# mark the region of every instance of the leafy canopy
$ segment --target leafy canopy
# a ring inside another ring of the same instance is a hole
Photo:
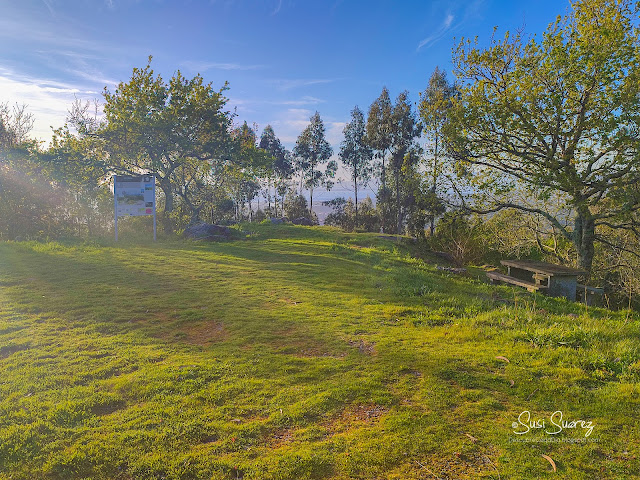
[[[640,77],[640,47],[637,27],[638,5],[628,0],[583,0],[575,3],[573,12],[551,24],[540,40],[533,38],[526,42],[520,33],[513,35],[507,32],[502,40],[493,38],[489,47],[483,50],[468,40],[459,44],[454,55],[456,74],[461,82],[461,97],[455,100],[447,133],[452,151],[461,164],[475,166],[476,186],[481,187],[486,211],[514,208],[542,215],[575,244],[580,267],[590,269],[593,255],[593,244],[598,238],[597,227],[601,225],[630,228],[628,213],[640,209],[640,198],[637,187],[640,177],[640,96],[638,92]],[[575,219],[573,229],[568,228],[559,221],[555,212],[545,207],[545,200],[558,191],[565,199],[561,211],[572,210]]]

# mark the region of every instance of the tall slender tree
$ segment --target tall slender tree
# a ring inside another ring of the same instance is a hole
[[[274,196],[275,214],[277,217],[277,210],[278,202],[277,195],[282,189],[283,183],[293,174],[293,167],[285,149],[277,137],[271,125],[267,125],[262,133],[259,146],[266,151],[270,158],[270,162],[267,181],[269,209],[271,211],[271,182],[273,179],[274,187]]]
[[[380,161],[381,182],[384,191],[386,188],[386,168],[385,159],[392,145],[392,133],[394,128],[393,124],[392,115],[393,107],[387,87],[383,87],[381,94],[370,106],[367,118],[366,131],[366,141],[375,152],[376,156]]]
[[[329,189],[333,186],[333,179],[337,170],[337,162],[328,160],[333,153],[331,146],[325,137],[325,127],[318,112],[316,112],[310,119],[310,123],[303,131],[298,138],[294,150],[294,154],[300,161],[302,168],[302,175],[305,187],[309,190],[310,196],[309,208],[312,215],[313,209],[313,195],[314,189],[322,185]],[[326,167],[322,171],[322,166]]]
[[[386,157],[392,145],[392,135],[393,127],[392,112],[393,108],[388,89],[384,86],[380,95],[371,105],[368,112],[366,128],[366,136],[367,142],[375,152],[375,155],[378,160],[378,165],[381,183],[381,188],[378,197],[378,206],[381,210],[382,229],[386,232],[386,221],[389,197],[387,188],[386,167]]]
[[[358,227],[358,194],[359,186],[364,185],[371,179],[372,171],[371,163],[373,155],[372,149],[366,141],[366,126],[363,113],[357,106],[351,111],[351,122],[347,123],[343,131],[344,139],[341,145],[339,156],[344,166],[348,169],[354,189],[355,201],[355,226]]]
[[[447,80],[446,72],[437,66],[429,80],[427,88],[420,95],[419,111],[423,124],[423,132],[428,142],[427,149],[430,155],[430,161],[427,165],[427,174],[430,178],[430,190],[431,196],[435,201],[446,156],[443,139],[444,135],[443,129],[452,105],[452,100],[456,94],[456,87]],[[435,211],[429,214],[430,232],[434,236],[435,226]]]
[[[407,160],[416,158],[415,152],[419,149],[416,143],[416,139],[420,136],[422,127],[417,120],[416,116],[408,97],[408,92],[404,91],[399,94],[393,108],[391,117],[393,126],[391,148],[391,158],[390,167],[394,178],[396,209],[396,231],[398,234],[402,233],[403,228],[403,213],[404,207],[401,193],[402,193],[403,168]],[[408,154],[412,151],[412,155]]]

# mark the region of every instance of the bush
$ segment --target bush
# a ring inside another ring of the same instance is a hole
[[[358,203],[358,216],[356,225],[355,210],[355,203],[350,199],[339,197],[330,201],[323,202],[324,205],[332,207],[333,212],[328,215],[325,220],[325,225],[336,226],[348,231],[359,231],[376,232],[380,230],[380,219],[376,210],[370,197]]]
[[[291,195],[286,198],[284,207],[285,209],[285,216],[291,219],[294,219],[302,217],[311,219],[313,221],[314,219],[309,210],[307,201],[305,197],[301,195]],[[315,222],[317,225],[317,217],[315,217]]]
[[[263,210],[259,209],[257,211],[253,213],[252,218],[252,222],[259,223],[263,221],[267,218],[267,215]]]
[[[435,250],[442,251],[450,255],[454,262],[460,265],[479,262],[488,253],[483,238],[483,223],[478,219],[472,219],[468,216],[456,211],[452,211],[444,214],[437,225],[435,237],[429,237],[428,241],[431,247]]]

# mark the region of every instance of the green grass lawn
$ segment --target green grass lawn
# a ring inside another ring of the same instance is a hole
[[[640,479],[640,317],[583,306],[508,288],[489,286],[476,279],[444,273],[408,255],[406,247],[370,234],[345,234],[332,229],[260,225],[248,239],[224,243],[160,242],[156,244],[0,243],[0,479],[158,478],[175,479],[368,479],[457,478],[530,479],[549,478]],[[590,437],[581,425],[554,435],[550,416],[560,410],[565,420],[585,420],[594,426]],[[523,425],[513,426],[523,411],[547,423],[520,436]],[[555,461],[557,472],[543,455]]]

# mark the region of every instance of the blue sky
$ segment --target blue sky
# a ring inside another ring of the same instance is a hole
[[[556,15],[565,13],[568,1],[533,0],[522,2],[500,0],[440,1],[261,0],[172,1],[117,0],[0,0],[0,102],[25,103],[36,117],[34,136],[47,141],[51,136],[50,126],[60,127],[75,96],[82,99],[100,98],[103,87],[111,88],[130,77],[132,68],[144,66],[148,55],[153,55],[153,68],[167,79],[179,68],[187,77],[199,73],[218,87],[229,80],[229,105],[237,108],[238,121],[257,122],[260,132],[269,122],[289,149],[316,109],[327,125],[328,136],[337,151],[343,126],[355,104],[365,111],[386,84],[393,97],[406,88],[415,102],[437,64],[451,73],[451,49],[454,37],[477,37],[486,42],[495,24],[503,30],[524,27],[528,33],[541,33]]]
[[[496,25],[503,31],[524,27],[526,33],[539,35],[556,16],[566,13],[569,1],[534,0],[523,2],[500,0],[397,1],[315,0],[215,0],[211,1],[127,0],[0,0],[0,102],[25,103],[37,119],[33,135],[48,142],[52,127],[60,127],[74,98],[98,100],[105,85],[112,91],[117,83],[130,78],[132,67],[144,67],[148,55],[153,55],[153,69],[167,79],[178,69],[189,78],[198,73],[218,87],[228,80],[229,105],[237,110],[237,122],[257,123],[259,134],[268,123],[289,149],[316,109],[326,123],[328,138],[337,153],[343,127],[354,104],[365,112],[386,84],[393,97],[406,88],[415,102],[437,65],[451,73],[451,49],[456,38],[477,36],[485,44]]]

